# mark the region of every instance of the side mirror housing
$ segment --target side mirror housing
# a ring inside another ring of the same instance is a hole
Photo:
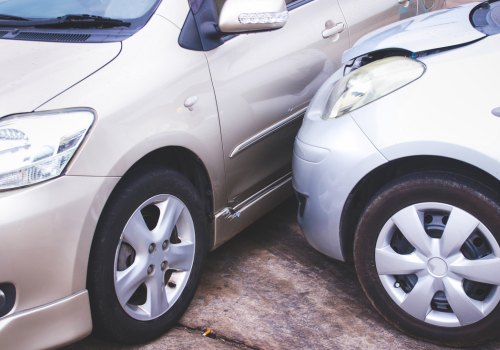
[[[281,28],[285,25],[288,18],[288,13],[285,0],[226,0],[220,13],[218,25],[220,31],[224,33],[238,33],[272,30]]]

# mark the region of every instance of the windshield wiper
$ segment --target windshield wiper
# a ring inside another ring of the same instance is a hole
[[[125,22],[121,20],[98,16],[87,15],[68,15],[58,18],[59,22],[55,23],[39,24],[38,27],[70,28],[108,28],[124,26],[129,28],[131,24],[130,22]]]
[[[84,28],[109,28],[125,26],[126,27],[130,27],[131,23],[116,19],[98,16],[88,15],[71,15],[71,14],[56,18],[44,20],[30,20],[22,19],[0,21],[0,27],[29,27],[52,28],[75,28],[79,29]]]
[[[16,16],[5,14],[0,14],[0,20],[10,20],[25,21],[29,21],[31,20],[22,17]]]

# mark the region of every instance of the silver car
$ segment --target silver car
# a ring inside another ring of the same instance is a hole
[[[498,82],[500,75],[500,2],[491,1],[452,8],[406,20],[380,29],[360,39],[343,57],[344,65],[321,87],[309,107],[295,143],[293,165],[293,184],[300,202],[298,220],[309,243],[318,250],[336,259],[354,262],[361,285],[374,306],[389,322],[412,336],[445,345],[466,346],[488,341],[500,334],[500,160],[500,106]]]
[[[112,341],[135,344],[155,338],[174,324],[187,308],[198,286],[205,256],[292,194],[291,171],[293,141],[304,113],[316,90],[341,66],[341,55],[357,38],[381,26],[442,7],[444,1],[348,0],[215,0],[0,0],[0,255],[0,349],[35,349],[62,346],[94,332]]]

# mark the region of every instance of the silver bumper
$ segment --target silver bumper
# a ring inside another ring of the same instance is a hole
[[[302,230],[308,242],[317,250],[333,258],[344,261],[339,229],[343,207],[351,191],[362,178],[372,170],[387,162],[359,128],[350,116],[346,115],[337,119],[326,121],[318,119],[305,120],[295,142],[293,162],[293,185],[295,190],[307,198],[302,217],[299,209],[298,220]]]

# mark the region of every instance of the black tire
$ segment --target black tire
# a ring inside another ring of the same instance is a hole
[[[378,275],[375,257],[375,249],[378,237],[386,222],[395,214],[402,209],[418,203],[433,202],[444,203],[458,207],[472,215],[484,224],[493,235],[497,242],[500,242],[499,197],[494,191],[473,179],[452,173],[436,171],[427,171],[404,176],[389,183],[376,194],[367,206],[359,221],[354,242],[354,257],[357,274],[363,288],[373,305],[386,320],[405,333],[416,338],[443,345],[459,347],[477,345],[491,340],[500,334],[500,305],[496,306],[489,314],[479,321],[465,326],[453,327],[443,327],[430,324],[413,317],[396,304],[384,287]]]
[[[186,177],[175,171],[157,166],[145,166],[127,175],[119,183],[108,200],[99,220],[90,252],[87,281],[92,315],[94,334],[109,341],[126,344],[137,344],[153,340],[161,335],[174,325],[187,309],[194,295],[199,284],[206,255],[207,247],[207,234],[206,221],[200,197],[195,188]],[[195,248],[194,259],[191,271],[184,289],[176,301],[167,312],[155,319],[144,321],[140,321],[129,316],[120,305],[115,290],[114,278],[115,256],[122,232],[132,214],[148,199],[161,194],[167,194],[175,196],[183,202],[188,209],[193,220],[195,233]]]

